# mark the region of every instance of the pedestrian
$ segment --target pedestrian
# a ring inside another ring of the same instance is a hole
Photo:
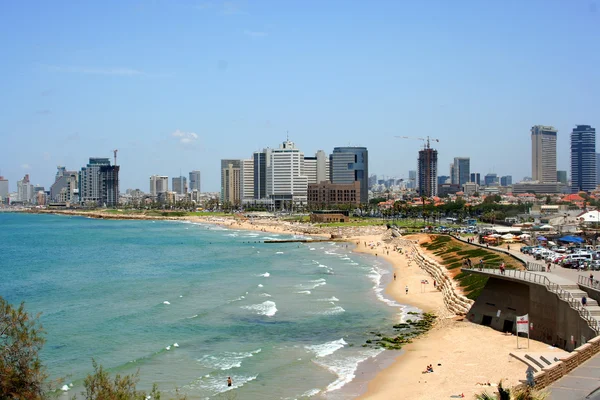
[[[405,287],[405,294],[408,294],[408,289],[409,291],[407,284]]]
[[[230,376],[227,378],[227,386],[230,387],[232,386],[232,380]]]
[[[468,259],[468,265],[470,269],[472,267],[472,263],[471,259]]]
[[[546,270],[548,271],[546,272],[550,272],[551,267],[551,263],[549,262],[548,262]]]
[[[500,265],[500,272],[503,276],[505,273],[505,265],[506,264],[502,263]]]
[[[507,250],[510,251],[510,245],[507,245]]]
[[[435,279],[433,282],[434,288],[437,288],[437,283]]]
[[[482,271],[483,271],[484,266],[484,262],[483,259],[480,259],[479,264],[479,270]]]
[[[589,277],[590,281],[590,286],[593,286],[593,273],[590,273],[590,279]]]
[[[395,282],[396,279],[396,274],[394,271],[394,273],[393,277]]]
[[[581,300],[583,306],[585,307],[587,304],[587,299],[584,295]]]

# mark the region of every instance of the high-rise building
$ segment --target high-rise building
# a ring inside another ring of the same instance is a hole
[[[479,186],[480,186],[481,182],[480,177],[480,173],[471,173],[470,176],[470,182],[475,183]]]
[[[450,184],[456,184],[458,179],[456,175],[455,174],[455,164],[453,163],[452,162],[449,166],[449,170]],[[438,181],[439,183],[439,178]]]
[[[552,183],[556,182],[557,154],[556,150],[557,134],[557,130],[551,126],[536,125],[531,128],[532,150],[532,179],[541,183]]]
[[[189,172],[189,190],[190,192],[194,190],[201,192],[201,173],[198,169],[193,171]]]
[[[438,185],[437,179],[438,157],[437,150],[426,148],[419,151],[418,164],[418,192],[420,196],[431,197],[437,195]]]
[[[241,195],[241,160],[237,159],[223,159],[221,162],[221,203],[228,203],[236,206],[240,204],[241,199],[240,195]]]
[[[562,184],[567,185],[568,183],[568,176],[567,171],[561,170],[557,170],[557,181]]]
[[[267,199],[266,190],[266,173],[267,157],[269,149],[266,149],[261,152],[255,152],[253,155],[254,169],[254,199]]]
[[[17,201],[25,203],[31,203],[33,196],[33,186],[30,182],[29,178],[29,174],[26,174],[22,180],[17,181]]]
[[[102,199],[102,186],[100,170],[101,166],[110,166],[110,162],[109,158],[90,158],[86,167],[82,167],[80,174],[80,187],[79,189],[81,202],[91,205],[101,205]]]
[[[596,186],[596,136],[595,128],[588,125],[578,125],[573,130],[571,134],[571,190],[575,193],[579,191],[591,192]]]
[[[0,176],[0,203],[4,202],[8,197],[9,193],[9,181],[2,176]]]
[[[58,202],[62,203],[67,202],[78,202],[79,174],[77,171],[67,171],[65,166],[58,166],[56,175],[55,176],[55,182],[51,185],[50,189],[49,202]]]
[[[350,184],[356,181],[360,182],[360,202],[364,204],[368,202],[368,151],[366,147],[335,147],[330,157],[330,167],[331,183]]]
[[[409,170],[408,172],[409,180],[407,184],[407,188],[410,189],[416,189],[417,185],[417,171],[415,170]]]
[[[438,189],[440,185],[445,184],[452,184],[451,181],[451,177],[449,176],[442,175],[437,177]]]
[[[469,182],[470,178],[470,157],[454,157],[453,167],[452,184],[459,184],[462,188],[462,185]]]
[[[156,197],[167,192],[168,192],[168,176],[164,176],[152,175],[150,178],[150,183],[149,192],[151,196]]]
[[[596,184],[599,185],[600,185],[600,153],[596,153]]]
[[[368,184],[370,189],[377,184],[377,175],[373,174],[369,176]]]
[[[500,179],[500,186],[506,187],[507,186],[511,186],[512,184],[512,176],[502,176]]]
[[[248,201],[254,199],[254,159],[243,159],[241,165],[241,173],[240,171],[242,181],[241,186],[241,192],[240,196],[242,200]]]
[[[327,156],[323,150],[318,150],[314,157],[304,157],[304,174],[307,176],[309,184],[314,183],[318,183],[328,181],[329,179],[330,162]]]
[[[307,200],[308,179],[304,172],[304,154],[296,147],[294,143],[288,139],[276,149],[267,149],[266,176],[266,196],[273,201],[275,208],[286,208],[290,203],[301,203],[306,204]]]
[[[498,177],[496,173],[487,173],[484,178],[484,182],[485,186],[494,186],[498,185]]]
[[[114,165],[102,165],[100,168],[100,192],[101,196],[99,204],[108,207],[116,207],[119,203],[119,174],[120,166]]]
[[[172,180],[172,191],[173,191],[178,194],[183,195],[187,194],[188,189],[187,184],[187,178],[183,176],[178,176],[180,177],[173,177]]]

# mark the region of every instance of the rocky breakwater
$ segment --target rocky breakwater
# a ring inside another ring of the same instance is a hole
[[[437,283],[437,289],[442,292],[445,305],[449,311],[457,315],[466,315],[474,302],[461,294],[457,284],[448,273],[447,269],[443,266],[423,253],[415,241],[405,239],[400,243],[404,246],[410,248],[410,253],[411,258],[418,266],[426,271]]]

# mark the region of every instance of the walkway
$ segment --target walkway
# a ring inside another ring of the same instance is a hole
[[[550,392],[549,400],[584,400],[587,395],[600,386],[600,352],[575,369],[549,386],[548,388]]]

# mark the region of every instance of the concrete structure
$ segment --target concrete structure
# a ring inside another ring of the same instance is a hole
[[[351,184],[356,181],[360,182],[360,203],[368,203],[368,151],[366,147],[335,147],[330,157],[330,179],[331,183],[340,184]]]
[[[79,202],[79,173],[76,171],[67,171],[64,166],[57,166],[57,173],[55,177],[55,181],[50,188],[50,195],[48,201],[52,203],[53,202],[64,203]]]
[[[470,182],[463,184],[462,189],[466,196],[470,196],[478,192],[479,190],[479,185],[478,185],[474,182]]]
[[[241,192],[240,196],[243,201],[249,201],[254,199],[254,159],[245,159],[241,161],[241,169],[240,173],[242,181],[241,184]]]
[[[461,191],[461,187],[457,184],[452,184],[446,183],[438,186],[438,196],[443,197],[451,194],[455,194],[460,191]]]
[[[479,187],[481,185],[480,174],[481,173],[471,173],[470,176],[470,182],[476,183]]]
[[[87,166],[82,168],[80,174],[79,188],[80,200],[82,203],[90,205],[103,205],[112,206],[118,204],[118,174],[119,168],[115,166],[111,166],[109,158],[90,158]],[[106,193],[108,189],[112,193]]]
[[[286,208],[286,204],[297,203],[301,203],[306,204],[307,198],[308,179],[304,172],[304,154],[288,139],[280,145],[278,149],[267,149],[266,180],[266,194],[269,199],[273,200],[276,208]]]
[[[108,207],[116,207],[119,203],[120,192],[119,191],[119,174],[120,166],[114,165],[102,165],[100,168],[100,205]]]
[[[499,182],[498,181],[498,177],[496,173],[487,173],[484,178],[484,182],[485,186],[497,186]]]
[[[329,211],[313,211],[310,216],[310,221],[314,223],[322,223],[343,222],[348,222],[349,218],[348,213],[343,211]]]
[[[454,175],[453,174],[452,183],[457,184],[462,187],[462,185],[470,181],[470,157],[454,157],[453,169]]]
[[[330,180],[330,161],[329,159],[323,150],[318,150],[314,157],[304,157],[304,173],[308,179],[308,184],[314,183],[318,183]]]
[[[358,206],[360,205],[360,182],[356,181],[350,184],[335,184],[327,182],[315,183],[309,184],[308,187],[307,199],[309,208],[327,208],[333,206],[339,206],[343,205]]]
[[[221,161],[221,203],[228,203],[235,206],[239,205],[241,201],[241,174],[240,176],[241,168],[241,160],[225,159]]]
[[[17,181],[17,201],[24,203],[30,203],[33,198],[33,185],[30,183],[29,174],[26,174],[22,180]]]
[[[152,175],[150,177],[150,181],[149,192],[152,197],[157,197],[159,194],[168,192],[168,176],[164,176]]]
[[[181,177],[173,177],[172,180],[172,191],[180,195],[184,195],[187,194],[188,190],[187,182],[187,178],[183,176],[179,176]]]
[[[536,125],[531,128],[532,150],[532,179],[541,183],[552,183],[556,182],[556,160],[557,154],[556,150],[557,136],[557,130],[551,126]]]
[[[594,190],[596,186],[596,135],[595,128],[588,125],[578,125],[573,130],[571,134],[571,189],[574,194],[580,191],[590,192]]]
[[[600,322],[587,310],[591,307],[597,307],[596,301],[588,300],[588,308],[581,306],[581,298],[584,293],[572,282],[555,274],[546,274],[514,270],[508,270],[502,275],[498,269],[461,269],[465,272],[489,277],[486,285],[469,311],[468,316],[470,321],[489,326],[499,331],[510,332],[515,331],[515,317],[528,314],[533,327],[530,331],[531,339],[538,340],[570,351],[597,335],[600,330]]]
[[[267,199],[266,188],[266,167],[267,163],[268,149],[266,149],[261,152],[255,152],[253,155],[253,159],[254,167],[253,165],[254,177],[254,199]]]
[[[8,198],[9,192],[9,181],[2,176],[0,176],[0,199],[3,201]]]
[[[194,190],[201,192],[201,173],[198,169],[193,171],[189,172],[189,190],[190,192]]]
[[[568,178],[567,171],[562,170],[558,170],[557,173],[557,181],[562,184],[565,185],[569,184],[568,183]]]
[[[436,149],[426,148],[419,151],[418,162],[418,192],[419,196],[431,197],[437,195],[438,187],[437,177],[438,173],[438,154]]]
[[[527,182],[522,182],[513,184],[513,194],[522,194],[526,193],[543,194],[554,194],[561,193],[562,187],[561,183],[549,183]]]
[[[454,163],[451,163],[449,166],[449,172],[450,182],[447,182],[453,184],[454,184],[458,178],[455,175],[455,168]],[[439,179],[438,177],[438,185],[440,184]],[[446,183],[445,181],[444,183]]]

